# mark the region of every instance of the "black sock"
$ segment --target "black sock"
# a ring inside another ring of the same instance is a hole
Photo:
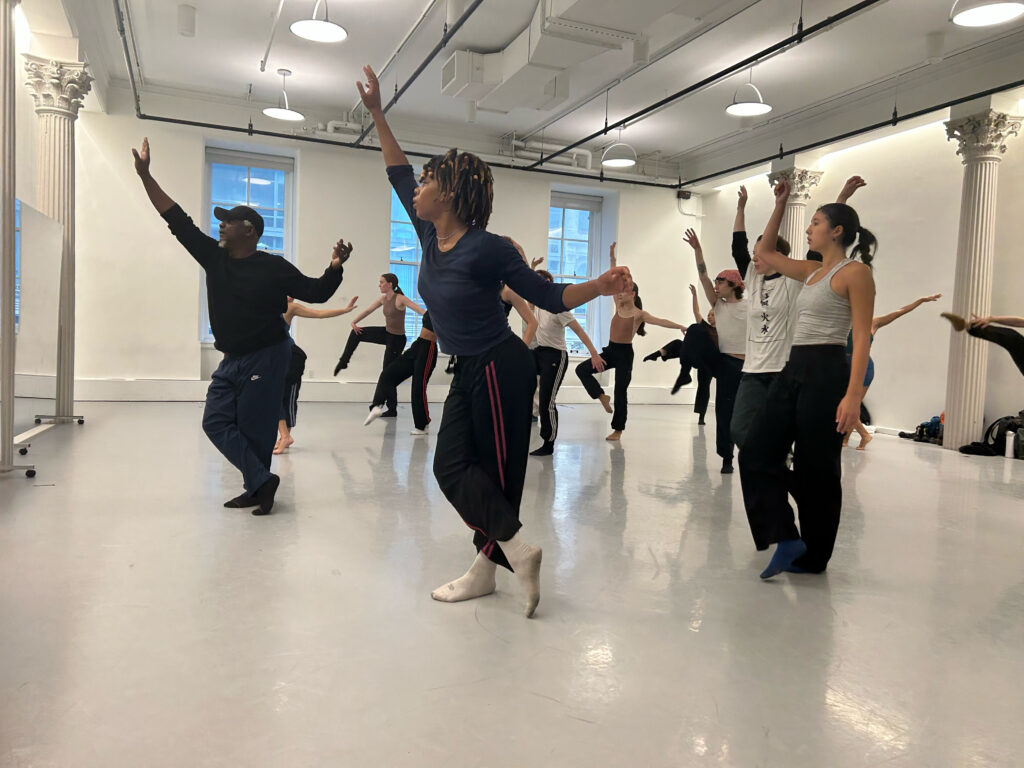
[[[245,508],[258,506],[259,502],[254,495],[244,493],[224,503],[224,508]]]
[[[340,371],[347,368],[348,363],[342,358],[338,362],[334,369],[333,375],[337,375]]]
[[[661,358],[662,360],[661,350],[656,351],[651,353],[643,358],[643,362],[652,361]]]
[[[690,384],[692,381],[692,377],[688,369],[682,369],[675,382],[671,391],[672,395],[676,394],[681,387]]]
[[[552,441],[544,441],[540,447],[529,453],[533,456],[543,456],[552,455],[554,442]]]
[[[271,473],[269,479],[263,483],[254,495],[258,502],[258,506],[252,511],[253,515],[269,515],[274,505],[275,494],[280,484],[280,477]]]

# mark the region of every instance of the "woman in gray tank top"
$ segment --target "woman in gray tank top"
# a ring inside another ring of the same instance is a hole
[[[860,225],[856,210],[842,203],[829,203],[817,209],[807,230],[809,249],[822,254],[822,263],[791,259],[766,248],[758,256],[782,274],[805,283],[794,308],[797,316],[790,359],[771,387],[766,404],[754,422],[739,457],[747,515],[757,550],[778,545],[761,578],[770,578],[782,572],[823,573],[833,551],[842,506],[841,449],[843,435],[849,433],[857,422],[868,358],[875,289],[869,265],[877,239]],[[776,206],[761,242],[775,243],[789,194],[789,183],[783,180],[775,189]],[[846,363],[846,338],[853,326],[853,362]],[[788,499],[790,491],[798,507],[799,531]],[[785,465],[790,445],[794,448],[792,476]],[[861,261],[846,257],[850,246]]]

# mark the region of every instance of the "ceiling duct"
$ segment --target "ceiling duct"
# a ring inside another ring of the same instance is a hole
[[[608,10],[623,5],[607,0],[540,0],[529,25],[502,51],[486,54],[463,50],[453,52],[442,68],[442,94],[477,101],[480,108],[504,112],[520,107],[549,110],[566,100],[569,94],[568,69],[609,50],[619,50],[628,42],[643,54],[646,50],[646,42],[641,32],[677,6],[676,0],[653,0],[629,4],[628,12]],[[596,22],[614,18],[617,26],[612,28]]]

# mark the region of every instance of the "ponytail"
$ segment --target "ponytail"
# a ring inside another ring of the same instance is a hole
[[[858,240],[851,253],[852,258],[859,258],[866,265],[870,267],[874,257],[874,253],[877,249],[877,239],[874,234],[865,228],[859,227],[857,232]]]
[[[856,243],[850,254],[850,258],[858,258],[866,265],[870,266],[877,248],[877,238],[868,230],[860,226],[859,218],[854,208],[842,203],[830,203],[822,206],[818,209],[828,220],[832,227],[842,227],[841,245],[846,250]]]
[[[634,304],[637,308],[642,310],[643,306],[641,298],[639,294],[638,286],[634,283],[633,291],[634,293]],[[642,322],[637,329],[636,334],[642,336],[646,335],[645,322]]]

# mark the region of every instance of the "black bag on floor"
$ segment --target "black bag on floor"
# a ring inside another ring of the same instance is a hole
[[[871,415],[865,404],[861,401],[860,408],[860,420],[863,425],[871,425],[872,421]]]
[[[983,442],[993,448],[997,455],[1002,455],[1005,444],[1005,438],[1007,431],[1016,431],[1019,433],[1024,427],[1024,411],[1020,411],[1017,416],[1006,416],[996,420],[989,426],[984,435]]]

